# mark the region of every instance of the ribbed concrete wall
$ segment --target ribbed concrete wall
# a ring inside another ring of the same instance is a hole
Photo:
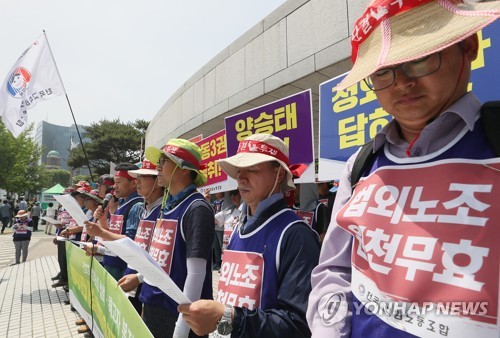
[[[215,132],[224,128],[224,117],[276,100],[311,87],[313,94],[313,109],[315,113],[314,121],[317,127],[318,101],[318,88],[319,84],[350,69],[350,30],[370,0],[289,0],[228,46],[189,79],[168,100],[153,119],[147,131],[146,145],[163,146],[168,139],[175,137],[189,138],[201,134],[208,136]]]

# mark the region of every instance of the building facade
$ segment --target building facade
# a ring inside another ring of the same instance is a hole
[[[351,66],[350,56],[351,52],[350,35],[356,19],[361,15],[369,0],[352,1],[346,0],[288,0],[223,50],[190,78],[171,96],[150,123],[146,136],[146,146],[163,146],[167,140],[174,137],[191,138],[200,134],[207,137],[224,128],[224,118],[268,103],[308,89],[312,90],[313,118],[314,130],[318,131],[319,109],[319,84],[350,70]]]
[[[58,169],[71,170],[67,163],[70,151],[73,148],[80,145],[77,131],[74,124],[69,127],[52,124],[45,121],[40,121],[37,126],[35,136],[35,141],[42,149],[42,156],[39,162],[48,165],[49,167],[55,164],[54,161],[57,161]],[[85,126],[78,126],[84,142],[90,141],[84,136]],[[60,159],[55,159],[56,152]],[[88,173],[88,169],[84,169],[85,174]]]

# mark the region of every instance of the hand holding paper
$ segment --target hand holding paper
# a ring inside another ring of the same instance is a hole
[[[85,227],[84,223],[88,220],[82,209],[75,199],[70,195],[54,195],[54,198],[60,203],[76,222],[80,226]]]
[[[183,293],[164,270],[160,266],[145,250],[140,247],[129,238],[127,237],[113,241],[103,241],[102,243],[127,263],[129,267],[141,273],[149,284],[157,287],[179,304],[190,304],[191,302]]]
[[[40,217],[40,220],[44,220],[48,223],[55,224],[60,224],[60,221],[57,220],[53,218],[46,216],[42,216],[44,217]]]

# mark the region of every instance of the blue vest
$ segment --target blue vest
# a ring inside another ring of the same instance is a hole
[[[140,225],[141,221],[149,221],[156,222],[160,215],[161,208],[161,204],[159,204],[150,211],[149,214],[146,214],[145,217],[142,217],[139,223]],[[149,238],[149,243],[151,242],[152,236],[152,231]],[[133,241],[138,241],[137,234],[136,235],[136,239]],[[146,252],[149,248],[149,244],[146,250]],[[146,210],[145,213],[147,212]]]
[[[478,160],[492,158],[496,157],[490,144],[485,138],[484,131],[479,121],[476,121],[473,131],[468,131],[458,142],[442,153],[435,157],[418,163],[427,163],[445,159],[456,158],[474,159]],[[358,311],[353,311],[351,326],[351,337],[389,337],[393,338],[406,337],[415,337],[415,336],[387,324],[381,319],[375,315],[366,315],[364,307],[353,295],[353,303],[357,303],[356,305],[352,304],[352,309],[361,309]],[[391,161],[385,154],[382,147],[377,153],[372,167],[368,169],[364,176],[366,176],[380,167],[391,165],[406,165]],[[411,162],[410,164],[414,164],[417,162]]]
[[[195,192],[187,197],[171,210],[163,212],[163,220],[172,220],[177,222],[177,228],[170,272],[170,277],[182,291],[183,290],[187,275],[186,254],[186,244],[183,232],[183,218],[187,210],[192,203],[196,201],[203,201],[209,206],[202,194]],[[141,302],[153,307],[161,307],[166,309],[173,314],[178,314],[177,308],[178,304],[159,289],[145,282],[144,281],[139,298]],[[201,299],[213,299],[211,264],[211,257],[207,257],[206,273],[201,295]]]
[[[120,206],[115,213],[117,215],[121,215],[128,216],[128,213],[132,207],[134,205],[139,202],[143,201],[142,197],[137,196],[132,198]],[[127,263],[118,257],[110,256],[105,255],[103,259],[102,265],[115,267],[120,269],[124,269],[127,267]],[[126,230],[127,220],[124,220],[121,231],[121,234],[125,234]]]
[[[229,250],[244,252],[252,252],[262,254],[264,262],[264,270],[262,284],[262,290],[260,302],[260,308],[264,310],[268,309],[277,308],[277,297],[279,288],[278,267],[280,255],[280,250],[279,246],[284,233],[292,224],[299,223],[308,228],[311,228],[290,209],[282,209],[271,217],[254,231],[245,235],[241,235],[238,230],[234,231],[227,248]]]
[[[161,208],[161,204],[159,204],[150,211],[149,214],[146,214],[145,217],[141,216],[141,220],[150,221],[156,222],[156,221],[159,217]],[[124,274],[124,275],[137,273],[137,271],[132,269],[128,266]],[[140,233],[136,233],[136,238],[133,240],[137,242],[138,239],[137,235]],[[152,236],[152,232],[149,238],[149,243],[150,243]],[[149,250],[149,246],[148,244],[148,248]],[[145,213],[147,212],[146,210]],[[140,227],[140,222],[139,225]]]

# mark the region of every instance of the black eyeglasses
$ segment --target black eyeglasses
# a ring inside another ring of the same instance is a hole
[[[161,156],[157,163],[157,167],[162,167],[164,165],[168,158],[165,156]]]
[[[380,69],[363,80],[372,91],[377,91],[385,89],[391,86],[395,82],[397,74],[396,71],[400,69],[410,79],[420,78],[431,74],[439,70],[441,63],[441,52],[435,53],[420,59],[404,63],[394,67]]]

